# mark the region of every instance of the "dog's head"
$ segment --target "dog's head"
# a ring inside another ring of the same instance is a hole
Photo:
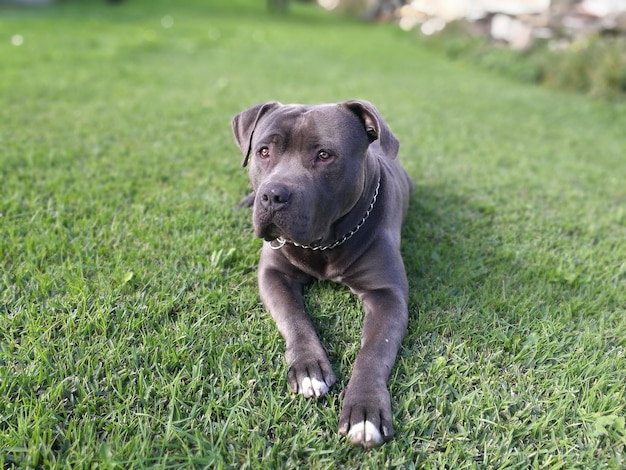
[[[314,105],[283,105],[277,102],[263,103],[235,115],[232,124],[236,140],[244,155],[243,167],[248,165],[251,184],[255,193],[253,219],[256,235],[269,241],[281,237],[302,244],[319,244],[335,239],[333,224],[349,212],[362,195],[366,178],[366,158],[370,147],[373,155],[379,154],[392,159],[397,157],[399,144],[374,106],[367,102],[354,100],[336,104]]]

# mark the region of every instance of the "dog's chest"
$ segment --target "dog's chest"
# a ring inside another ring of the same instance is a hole
[[[324,251],[314,251],[296,247],[289,247],[291,248],[286,255],[290,263],[299,270],[319,280],[331,280],[337,282],[342,282],[343,277],[346,264],[343,262],[340,250]]]

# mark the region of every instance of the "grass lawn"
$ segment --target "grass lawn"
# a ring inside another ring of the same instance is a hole
[[[507,468],[625,468],[626,449],[626,107],[514,83],[480,70],[449,62],[395,27],[366,25],[327,15],[312,6],[296,4],[287,18],[265,16],[264,2],[252,0],[131,0],[119,6],[88,0],[28,9],[0,5],[0,464],[37,468]],[[230,130],[231,115],[264,100],[318,103],[359,97],[375,103],[401,142],[401,157],[416,185],[404,234],[403,253],[411,286],[409,331],[390,379],[397,439],[374,451],[355,450],[336,432],[340,398],[358,348],[362,312],[359,304],[343,286],[321,283],[309,288],[307,306],[328,350],[339,382],[326,398],[313,402],[287,392],[283,341],[258,300],[255,271],[261,242],[253,237],[249,212],[234,209],[249,184]]]

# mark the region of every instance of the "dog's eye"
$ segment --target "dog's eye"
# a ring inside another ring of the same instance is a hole
[[[262,147],[258,152],[259,157],[265,159],[270,157],[270,152],[268,147]]]
[[[329,159],[331,156],[327,151],[321,150],[320,150],[317,155],[319,159],[324,161]]]

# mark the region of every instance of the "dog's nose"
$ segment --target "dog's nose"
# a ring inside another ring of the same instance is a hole
[[[265,186],[260,194],[260,202],[263,208],[267,209],[271,208],[277,211],[285,208],[290,203],[292,195],[291,191],[285,186],[281,184],[272,184]]]

